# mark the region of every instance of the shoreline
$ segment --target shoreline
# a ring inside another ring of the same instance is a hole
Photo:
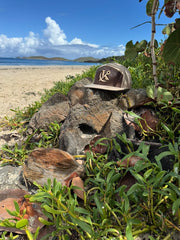
[[[66,76],[71,75],[69,76],[74,76],[77,74],[81,74],[92,66],[86,65],[41,65],[0,65],[0,107],[1,111],[0,112],[0,119],[4,118],[5,116],[9,117],[13,117],[15,113],[9,109],[22,109],[40,100],[42,94],[47,88],[47,90],[53,87],[55,82],[62,81],[66,81]]]

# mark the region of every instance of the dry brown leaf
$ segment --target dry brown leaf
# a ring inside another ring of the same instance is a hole
[[[20,214],[23,214],[24,209],[26,209],[26,214],[25,212],[24,218],[29,220],[29,224],[28,229],[33,233],[35,232],[38,226],[42,229],[43,225],[38,219],[40,217],[47,219],[44,215],[41,210],[40,204],[38,203],[31,203],[28,198],[24,198],[24,195],[30,194],[29,193],[19,189],[15,189],[17,190],[10,190],[0,191],[0,200],[1,198],[0,205],[0,220],[3,220],[8,218],[12,218],[12,216],[5,210],[7,209],[11,211],[15,211],[14,201],[16,201],[18,204],[20,208]],[[3,230],[12,231],[16,233],[24,234],[26,232],[24,231],[19,229],[13,228],[0,227],[0,230]],[[16,195],[17,192],[17,197]]]
[[[74,193],[80,198],[84,200],[84,184],[81,178],[80,177],[76,177],[72,179],[72,186],[75,186],[80,188],[82,189],[73,189]]]
[[[143,159],[137,156],[132,156],[128,158],[127,158],[122,161],[120,160],[121,161],[117,161],[118,166],[129,167],[135,166],[136,163],[141,160],[142,162]]]

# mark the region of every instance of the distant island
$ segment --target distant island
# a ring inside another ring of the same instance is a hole
[[[91,57],[82,57],[72,60],[67,59],[60,57],[54,57],[50,58],[42,56],[30,56],[28,57],[17,57],[17,59],[26,59],[43,60],[47,60],[64,61],[80,62],[83,63],[104,63],[116,61],[121,61],[125,60],[125,56],[113,56],[105,58],[99,59]]]
[[[72,60],[67,59],[60,57],[54,57],[50,58],[42,56],[31,56],[29,57],[16,57],[19,59],[26,59],[41,60],[50,60],[61,61],[65,61],[80,62],[84,63],[86,62],[95,63],[99,62],[100,59],[98,59],[91,57],[82,57]]]

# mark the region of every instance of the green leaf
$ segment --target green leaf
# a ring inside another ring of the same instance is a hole
[[[56,210],[52,208],[47,205],[44,205],[43,208],[48,212],[54,214],[61,214],[62,212],[62,210]]]
[[[97,197],[97,191],[94,195],[94,199],[97,207],[98,212],[102,215],[103,215],[102,206],[103,206],[99,199],[98,195]]]
[[[20,213],[20,212],[19,203],[18,205],[17,201],[14,201],[15,210],[19,213]]]
[[[34,240],[32,233],[27,229],[26,232],[26,234],[28,238],[28,240]]]
[[[157,101],[160,102],[167,102],[172,100],[173,99],[173,95],[170,93],[172,92],[170,92],[164,88],[160,87],[158,87],[157,92]],[[149,85],[148,87],[147,85],[146,92],[148,97],[154,99],[155,99],[155,86],[151,85]]]
[[[149,16],[151,16],[152,9],[154,0],[149,0],[146,5],[146,14]]]
[[[111,170],[108,174],[107,178],[106,182],[107,180],[107,184],[112,183],[110,181],[112,177],[114,174],[114,170]]]
[[[173,203],[172,208],[172,212],[174,216],[178,211],[178,210],[180,207],[180,199],[178,199]]]
[[[165,61],[168,62],[172,62],[176,64],[179,64],[180,62],[180,27],[170,34],[170,35],[165,44],[163,51],[163,56]]]
[[[158,173],[155,178],[151,179],[151,183],[152,182],[154,187],[158,187],[158,188],[163,185],[163,181],[164,183],[163,178],[166,173],[165,171],[162,171]]]
[[[55,224],[46,220],[41,217],[37,218],[39,219],[39,221],[45,225],[49,226]]]
[[[136,47],[133,43],[132,40],[130,41],[126,44],[125,56],[128,58],[132,58],[132,59],[136,57],[137,56],[137,52]]]
[[[90,212],[89,211],[85,209],[80,207],[76,207],[75,210],[76,211],[81,214],[90,215]]]
[[[145,50],[147,46],[147,41],[145,40],[140,41],[142,42],[138,42],[135,44],[137,52],[141,52]]]
[[[171,155],[173,154],[169,151],[163,151],[165,152],[161,152],[159,155],[155,156],[155,160],[158,161],[159,161],[163,158],[167,156]]]
[[[9,214],[9,215],[13,216],[18,217],[18,213],[15,211],[11,211],[7,209],[6,210]]]
[[[173,95],[170,93],[172,92],[170,92],[164,88],[160,87],[158,87],[157,97],[157,101],[160,102],[162,101],[167,102],[173,99]]]
[[[144,178],[146,179],[150,176],[153,171],[153,169],[151,169],[147,170],[144,174]]]
[[[147,85],[146,92],[148,97],[154,99],[154,86],[153,85],[149,85],[148,87]]]
[[[91,226],[83,221],[80,220],[76,218],[71,217],[71,219],[74,224],[78,224],[78,225],[84,232],[89,233],[92,237],[93,233]]]
[[[34,235],[34,239],[37,239],[38,235],[39,235],[40,227],[38,226]],[[42,240],[42,238],[40,239]]]
[[[16,222],[16,228],[20,229],[23,228],[28,225],[28,220],[27,219],[23,219]]]
[[[175,29],[173,24],[167,24],[162,31],[162,34],[167,34],[169,36]]]
[[[130,204],[129,205],[129,200],[126,194],[124,193],[123,192],[124,206],[124,213],[127,214],[128,213]]]
[[[173,107],[171,109],[176,112],[180,114],[180,109]]]
[[[132,233],[132,223],[130,223],[128,222],[126,229],[126,234],[127,240],[134,240]]]

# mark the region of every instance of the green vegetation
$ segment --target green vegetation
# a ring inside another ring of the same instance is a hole
[[[73,239],[74,234],[80,239],[134,239],[141,234],[148,233],[151,239],[171,239],[171,234],[179,232],[180,216],[180,180],[179,173],[180,157],[179,150],[180,140],[179,133],[180,129],[179,122],[180,116],[179,105],[179,83],[180,78],[178,66],[170,65],[166,64],[159,53],[159,47],[156,52],[158,63],[157,72],[162,85],[172,94],[173,99],[157,102],[153,100],[151,104],[157,111],[161,122],[158,134],[160,141],[168,146],[169,151],[156,156],[156,163],[151,163],[147,157],[149,147],[142,143],[135,153],[131,148],[131,144],[127,141],[125,136],[118,136],[125,139],[131,151],[129,156],[135,155],[144,158],[144,165],[136,163],[135,167],[119,167],[115,161],[108,162],[108,154],[102,155],[88,153],[86,157],[84,184],[86,189],[84,201],[80,200],[71,191],[72,188],[62,187],[55,179],[51,186],[50,180],[45,186],[40,186],[36,184],[39,190],[30,199],[41,203],[48,220],[39,219],[46,225],[55,227],[50,235],[57,236],[61,239]],[[4,146],[1,152],[1,156],[0,160],[2,164],[22,164],[30,151],[37,147],[58,147],[58,138],[61,126],[56,123],[51,123],[48,131],[40,130],[41,140],[36,142],[30,142],[35,132],[21,145],[12,147]],[[77,81],[85,77],[89,77],[94,78],[97,66],[94,66],[82,74],[75,77],[68,76],[66,82],[57,82],[52,89],[45,91],[42,95],[41,102],[28,107],[22,110],[17,109],[15,118],[8,120],[8,124],[14,128],[18,128],[23,135],[26,131],[26,127],[28,122],[32,116],[40,107],[44,102],[57,92],[67,94],[71,86]],[[119,62],[128,67],[131,72],[133,80],[133,87],[140,88],[145,88],[153,84],[152,74],[151,59],[145,56],[143,52],[138,54],[136,61],[128,59]],[[27,229],[28,221],[21,216],[20,220],[8,220],[1,222],[1,225],[8,226],[19,226],[24,229],[29,239],[36,239],[39,229],[34,235]],[[173,171],[168,172],[163,170],[160,161],[162,157],[171,153],[175,158]],[[126,185],[120,185],[120,179],[131,174],[137,181],[130,189],[126,189]],[[116,149],[121,152],[120,146],[116,143]],[[110,151],[111,144],[107,147]]]

